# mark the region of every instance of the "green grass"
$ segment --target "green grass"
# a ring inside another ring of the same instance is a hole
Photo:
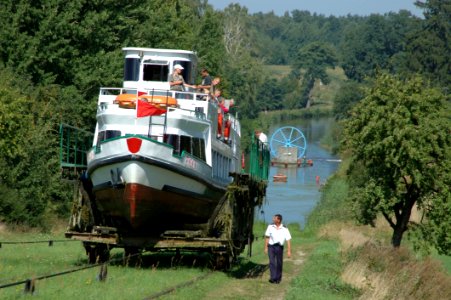
[[[34,298],[39,299],[116,299],[123,297],[129,299],[141,299],[154,293],[185,281],[189,278],[194,278],[208,272],[206,260],[201,257],[194,258],[189,254],[182,258],[182,262],[176,266],[171,265],[172,256],[164,255],[144,255],[142,268],[122,266],[122,250],[114,249],[110,254],[121,261],[109,265],[107,279],[104,283],[97,279],[100,270],[98,266],[66,275],[41,280],[36,282],[36,290]],[[86,265],[86,255],[80,242],[69,242],[56,243],[50,248],[47,243],[39,244],[23,244],[17,245],[3,244],[0,250],[0,285],[16,282],[74,269]],[[25,234],[5,235],[0,234],[0,241],[22,241],[55,239],[65,239],[58,235]],[[0,299],[16,299],[26,297],[23,292],[24,284],[0,289]]]
[[[321,226],[333,220],[343,221],[350,220],[352,217],[351,211],[346,202],[349,188],[345,179],[336,175],[328,179],[328,183],[322,190],[323,193],[320,201],[312,212],[308,217],[307,224],[307,229],[315,231]]]
[[[36,282],[36,290],[33,299],[117,299],[121,298],[134,299],[142,299],[163,291],[178,284],[184,283],[210,273],[206,278],[196,281],[193,285],[186,286],[161,297],[161,299],[242,299],[251,299],[260,297],[264,287],[268,284],[266,280],[248,280],[244,279],[249,271],[257,266],[261,267],[267,264],[267,257],[263,252],[263,235],[267,224],[256,223],[254,230],[257,239],[253,245],[253,257],[246,257],[247,248],[243,253],[240,259],[240,263],[229,272],[216,271],[211,273],[208,255],[188,253],[182,253],[182,258],[180,264],[173,264],[173,253],[162,253],[144,254],[141,267],[129,267],[122,265],[122,249],[113,249],[111,253],[112,258],[121,261],[111,263],[108,267],[108,275],[106,281],[102,282],[97,279],[100,270],[98,266],[66,275],[41,280]],[[0,250],[0,285],[74,269],[81,266],[86,266],[86,255],[80,242],[69,242],[56,243],[50,248],[47,243],[15,245],[3,244]],[[0,233],[0,241],[62,240],[61,234],[53,235],[31,234],[24,233],[6,234]],[[0,299],[19,299],[29,297],[23,293],[24,283],[16,286],[0,289]],[[299,237],[301,233],[298,224],[289,224],[293,236]],[[231,286],[237,286],[237,293],[228,293]],[[239,293],[241,284],[245,284],[244,294]],[[293,243],[293,247],[300,247],[298,238]]]
[[[274,78],[278,79],[282,79],[284,77],[288,76],[292,69],[291,70],[291,66],[287,65],[266,65],[264,66],[267,71],[267,73],[271,74]]]
[[[333,107],[335,97],[341,86],[346,79],[343,69],[336,67],[338,68],[332,69],[327,69],[326,73],[327,73],[330,79],[330,83],[326,85],[322,84],[318,81],[316,82],[314,87],[311,93],[311,95],[313,102],[313,106],[323,106],[332,109]]]
[[[451,256],[441,255],[439,255],[435,253],[433,256],[433,257],[441,262],[444,268],[450,276],[451,274]]]
[[[307,252],[309,247],[314,247],[307,260],[300,275],[291,283],[291,287],[288,292],[285,299],[312,299],[316,300],[321,299],[353,299],[359,296],[359,291],[341,281],[340,276],[343,267],[341,260],[338,241],[323,239],[318,240],[314,238],[304,240],[304,244]]]
[[[348,187],[345,181],[337,175],[328,180],[328,183],[323,190],[322,198],[310,215],[301,239],[300,244],[306,253],[309,253],[301,273],[299,277],[292,281],[288,294],[285,299],[352,299],[356,298],[361,294],[358,290],[341,281],[340,276],[343,269],[343,259],[340,252],[338,241],[333,239],[319,238],[317,232],[320,227],[334,220],[347,220],[349,217],[349,211],[343,203],[347,196],[348,191]]]

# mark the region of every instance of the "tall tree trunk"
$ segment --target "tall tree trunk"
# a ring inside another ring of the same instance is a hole
[[[400,208],[400,213],[396,215],[396,223],[394,227],[392,228],[394,229],[392,237],[392,246],[396,248],[398,248],[401,244],[403,234],[407,229],[411,214],[412,209],[416,201],[413,198],[411,194],[407,194],[406,197],[407,198],[404,205]]]
[[[310,107],[310,95],[315,83],[315,78],[312,77],[311,74],[305,74],[306,77],[304,77],[302,89],[301,100],[301,108],[306,108]]]
[[[399,248],[401,244],[402,239],[405,228],[399,224],[397,224],[394,229],[392,237],[392,246],[396,248]]]

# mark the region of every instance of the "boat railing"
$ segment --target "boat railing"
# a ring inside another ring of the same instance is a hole
[[[199,93],[195,91],[186,91],[186,92],[163,89],[148,89],[126,88],[106,87],[102,87],[100,90],[98,105],[103,109],[107,108],[109,105],[113,104],[117,96],[121,94],[136,94],[137,97],[145,95],[171,97],[176,99],[179,104],[179,110],[185,114],[194,116],[199,119],[207,119],[207,104],[210,98],[209,94],[203,93]],[[193,103],[194,101],[194,105],[189,105]]]
[[[110,102],[113,102],[116,97],[121,94],[135,94],[138,96],[145,95],[166,96],[174,98],[181,101],[185,100],[208,101],[210,98],[209,94],[192,91],[177,91],[161,89],[144,89],[140,90],[135,88],[125,88],[105,87],[101,87],[100,92],[99,99],[107,100],[110,99],[114,99]]]

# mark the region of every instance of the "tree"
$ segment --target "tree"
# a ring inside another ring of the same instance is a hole
[[[372,224],[380,212],[393,229],[392,242],[393,247],[399,247],[404,234],[409,228],[411,212],[415,205],[425,214],[423,222],[414,226],[428,233],[432,242],[440,252],[451,254],[451,197],[450,190],[451,158],[450,109],[448,99],[437,89],[432,88],[419,77],[408,80],[401,80],[391,75],[383,74],[378,76],[373,87],[362,101],[358,103],[352,111],[352,116],[344,124],[344,145],[352,154],[353,163],[350,172],[353,191],[352,203],[354,203],[358,220],[366,224]]]
[[[345,119],[350,116],[350,112],[353,106],[361,100],[364,96],[364,92],[361,84],[354,81],[346,81],[340,88],[335,97],[334,100],[333,114],[337,120],[341,119]]]
[[[213,75],[218,75],[223,73],[223,61],[225,54],[225,48],[223,42],[223,25],[221,21],[221,14],[214,11],[210,6],[206,6],[202,13],[202,17],[200,21],[195,47],[196,50],[199,57],[199,62],[202,67],[206,67]]]
[[[265,111],[269,110],[278,110],[283,108],[282,102],[285,91],[280,81],[275,78],[265,77],[261,86],[258,91],[257,97],[260,109]]]
[[[417,1],[415,4],[424,10],[425,19],[417,30],[411,32],[408,39],[407,45],[408,55],[406,61],[409,70],[413,72],[419,72],[444,87],[448,88],[451,84],[451,63],[450,59],[451,55],[451,1],[435,0],[429,0],[425,1]]]
[[[371,15],[353,26],[349,26],[344,33],[344,38],[341,45],[341,65],[345,73],[348,78],[359,82],[364,81],[366,77],[373,77],[378,69],[389,71],[393,71],[398,63],[398,56],[405,51],[405,38],[408,32],[415,28],[416,18],[406,11],[402,11],[398,14],[378,15]]]
[[[328,84],[330,80],[326,72],[327,67],[334,68],[337,62],[334,49],[328,44],[317,42],[313,42],[300,49],[294,67],[298,69],[304,69],[305,71],[302,77],[302,87],[300,107],[310,107],[310,94],[316,80],[319,79],[323,84]]]
[[[64,192],[68,189],[61,180],[58,157],[58,142],[55,132],[58,104],[57,98],[51,98],[49,93],[33,87],[24,79],[15,78],[12,71],[0,70],[0,93],[2,97],[0,105],[0,221],[27,224],[33,226],[44,225],[47,216],[53,216],[59,212],[64,211],[61,207],[67,208],[69,196]],[[41,97],[46,92],[48,97]]]
[[[231,4],[224,10],[223,21],[224,31],[223,42],[225,49],[225,55],[223,59],[224,70],[223,79],[221,83],[225,91],[234,97],[236,101],[236,105],[243,117],[255,118],[262,107],[258,105],[257,98],[258,91],[263,81],[262,63],[252,57],[251,52],[252,49],[250,44],[248,28],[249,19],[247,9],[237,4]]]

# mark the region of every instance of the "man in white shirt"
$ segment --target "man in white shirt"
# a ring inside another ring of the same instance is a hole
[[[287,227],[283,226],[282,221],[282,217],[279,213],[273,216],[273,224],[269,225],[265,233],[265,246],[264,251],[269,257],[270,277],[269,282],[279,284],[282,278],[283,256],[284,244],[286,241],[287,245],[287,256],[291,258],[291,235]]]

